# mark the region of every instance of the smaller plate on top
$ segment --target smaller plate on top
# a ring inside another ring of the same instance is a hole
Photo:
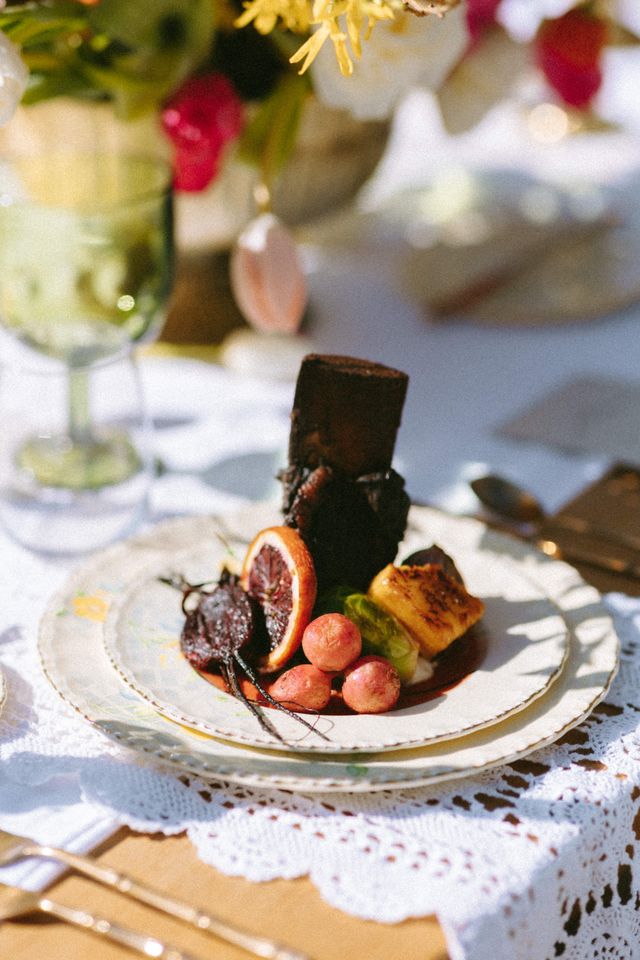
[[[268,717],[286,742],[286,750],[308,753],[350,753],[407,749],[455,738],[491,725],[527,707],[550,687],[562,670],[568,650],[568,627],[556,604],[507,556],[498,556],[493,551],[460,549],[453,555],[471,593],[483,598],[486,612],[471,641],[459,641],[446,654],[447,658],[467,657],[473,670],[460,663],[455,681],[421,701],[376,716],[329,712],[306,716],[329,741],[305,729],[294,719],[267,707]],[[180,593],[159,580],[178,571],[193,583],[217,577],[225,550],[210,534],[200,540],[194,524],[192,546],[178,555],[160,557],[133,578],[109,611],[104,630],[105,648],[115,668],[129,687],[168,718],[204,734],[263,749],[282,750],[284,745],[260,726],[255,717],[237,699],[212,684],[192,668],[181,653],[179,639],[184,619]],[[418,545],[425,545],[425,533],[420,529]],[[483,647],[479,656],[477,648],[469,655],[469,644]],[[401,555],[412,549],[410,536]]]

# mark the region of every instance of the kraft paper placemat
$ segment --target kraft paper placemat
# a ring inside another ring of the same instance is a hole
[[[500,425],[497,432],[511,439],[530,441],[558,447],[570,452],[585,453],[640,464],[640,384],[585,374],[564,384],[512,419]]]

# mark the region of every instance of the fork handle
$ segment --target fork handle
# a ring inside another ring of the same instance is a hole
[[[153,957],[159,960],[196,960],[196,958],[162,942],[151,936],[144,935],[82,910],[72,908],[53,901],[46,897],[39,897],[37,903],[38,909],[42,912],[77,927],[105,938],[149,958]]]
[[[81,856],[64,850],[38,845],[37,850],[38,855],[50,857],[64,863],[76,871],[102,884],[113,888],[151,907],[188,923],[201,931],[208,931],[223,940],[241,948],[257,957],[267,960],[310,960],[309,956],[267,938],[253,935],[186,903],[146,886],[132,878],[111,868],[103,866],[91,858]]]

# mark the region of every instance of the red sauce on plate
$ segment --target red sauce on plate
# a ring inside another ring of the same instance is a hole
[[[431,677],[418,683],[402,687],[400,697],[394,710],[417,705],[437,698],[464,681],[467,677],[480,667],[486,655],[488,641],[486,633],[481,624],[476,624],[434,661],[434,672]],[[351,710],[345,706],[339,690],[334,690],[329,704],[322,712],[323,714],[338,715],[352,714]],[[269,707],[250,680],[238,678],[241,688],[247,698],[265,707]],[[201,676],[221,690],[227,690],[225,682],[220,674],[199,671]]]

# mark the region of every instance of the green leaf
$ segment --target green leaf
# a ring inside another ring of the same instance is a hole
[[[70,33],[74,33],[81,25],[77,22],[70,24],[68,20],[51,20],[47,22],[37,22],[24,23],[7,33],[11,39],[25,50],[35,47],[48,46],[67,37]]]
[[[86,26],[87,20],[86,10],[75,0],[51,0],[47,3],[35,3],[13,4],[9,3],[0,10],[0,29],[21,24],[28,25],[30,30],[32,24],[45,26],[51,23],[67,23],[73,30],[78,24]]]
[[[32,102],[62,93],[93,96],[102,94],[112,98],[119,116],[129,118],[158,107],[209,55],[214,34],[214,10],[212,0],[150,0],[146,3],[133,3],[129,0],[103,0],[95,6],[83,7],[75,0],[48,0],[47,4],[31,3],[4,7],[0,13],[0,26],[14,42],[21,46],[24,58],[35,71],[25,102]]]
[[[100,95],[99,91],[87,88],[86,78],[69,72],[50,72],[52,73],[31,74],[28,87],[23,97],[23,103],[28,105],[60,96],[68,96],[98,99]]]
[[[304,77],[291,73],[282,77],[273,93],[262,102],[255,115],[244,130],[239,146],[239,157],[246,162],[258,166],[261,170],[265,185],[270,186],[290,155],[294,145],[304,104],[309,92],[309,81]]]
[[[49,19],[53,17],[78,17],[79,6],[77,0],[48,0],[44,2],[36,0],[29,2],[15,3],[9,2],[3,7],[1,17],[11,16],[23,19],[27,17],[32,18]]]
[[[214,32],[214,21],[211,0],[184,0],[180,6],[173,0],[154,0],[153,4],[133,4],[128,0],[104,0],[90,10],[89,21],[101,43],[95,45],[95,52],[83,50],[83,71],[92,85],[101,89],[114,99],[116,111],[122,118],[132,118],[157,107],[195,70],[209,53]]]
[[[6,14],[6,8],[0,15],[0,29],[10,37],[13,42],[23,47],[36,44],[49,44],[61,38],[80,30],[86,25],[86,18],[77,16],[70,17],[57,14],[52,11],[43,11],[39,8],[33,11],[10,14]]]
[[[210,49],[214,31],[213,6],[211,0],[184,0],[178,5],[175,0],[154,0],[144,3],[133,3],[129,0],[103,0],[98,4],[90,8],[88,16],[89,23],[93,30],[118,40],[131,50],[138,50],[160,55],[172,51],[181,55],[194,68],[206,57]]]
[[[85,79],[85,86],[101,91],[113,100],[115,113],[122,119],[132,119],[156,108],[159,102],[166,97],[173,87],[173,78],[157,78],[152,75],[140,77],[122,70],[85,63],[82,67],[82,73]]]

